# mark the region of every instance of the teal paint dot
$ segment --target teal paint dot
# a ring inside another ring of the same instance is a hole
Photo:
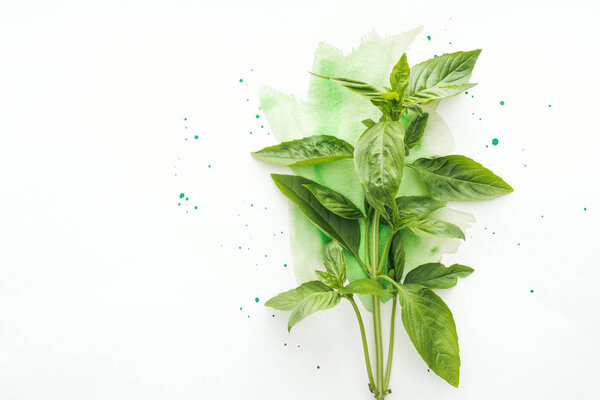
[[[187,117],[184,117],[184,121],[187,121]]]
[[[254,206],[251,202],[250,206],[253,207]]]
[[[193,208],[197,210],[199,208],[197,206],[193,206],[195,207]]]
[[[531,288],[530,293],[534,293],[534,290],[532,289]]]
[[[242,306],[241,308],[240,306],[240,311],[243,310]]]
[[[318,369],[320,369],[320,366],[318,365],[315,367]]]
[[[260,117],[257,113],[256,118],[258,119]]]
[[[287,264],[283,264],[284,267],[287,267]]]
[[[498,146],[499,140],[496,138],[494,138],[492,141],[492,145],[496,146],[497,144]]]
[[[241,246],[237,246],[239,247],[237,248],[241,250],[243,248]]]
[[[179,198],[181,198],[185,197],[185,194],[184,193],[180,193]]]
[[[284,343],[284,346],[287,346],[287,343]]]
[[[196,135],[195,134],[194,139],[198,139],[199,137],[200,136]]]
[[[188,201],[189,201],[189,197],[186,197],[185,200]]]
[[[252,135],[252,132],[250,130],[250,135]]]
[[[585,207],[582,209],[585,211],[588,209]]]
[[[468,91],[465,91],[465,95],[468,95]]]
[[[553,106],[550,104],[547,106],[550,108]]]
[[[506,103],[504,101],[500,101],[500,105],[504,105]]]
[[[208,168],[211,168],[211,165],[208,165]]]
[[[275,317],[274,313],[272,316],[273,317]]]
[[[520,246],[520,242],[518,242],[517,245]]]
[[[438,56],[434,54],[434,56],[432,57],[436,58]]]
[[[429,40],[431,40],[431,36],[428,35],[427,38]]]
[[[243,81],[243,79],[240,78],[239,81],[241,84]]]
[[[257,303],[260,301],[258,297],[256,297],[255,300],[256,304]]]

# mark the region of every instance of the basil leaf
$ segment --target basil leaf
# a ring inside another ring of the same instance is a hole
[[[438,86],[434,88],[424,90],[418,93],[416,93],[405,99],[405,104],[426,104],[436,100],[454,96],[463,92],[477,85],[477,83],[466,83],[464,84],[458,85]]]
[[[358,251],[360,244],[360,228],[357,220],[349,220],[341,217],[333,213],[324,207],[304,185],[316,183],[301,176],[272,174],[272,177],[275,183],[285,196],[297,205],[302,212],[319,228],[329,237],[336,240],[358,258]]]
[[[370,295],[382,295],[389,294],[390,290],[385,287],[382,283],[376,280],[370,279],[359,279],[350,283],[341,290],[343,292],[348,293]]]
[[[429,115],[428,113],[418,113],[411,119],[406,128],[405,144],[408,148],[412,148],[417,145],[418,145],[423,136],[428,119]]]
[[[465,239],[464,233],[462,231],[459,227],[451,223],[435,219],[425,219],[411,222],[403,228],[407,230],[415,236],[426,237],[451,238]]]
[[[364,82],[345,78],[337,77],[331,77],[309,72],[311,74],[315,76],[320,78],[327,79],[340,85],[351,91],[369,99],[369,100],[379,102],[384,102],[385,100],[381,95],[381,91],[369,84]]]
[[[337,277],[334,275],[328,272],[316,270],[315,272],[319,280],[320,281],[324,284],[331,288],[336,289],[341,287]]]
[[[265,303],[265,306],[284,311],[291,311],[306,297],[315,293],[319,293],[331,291],[332,289],[319,281],[308,281],[296,288],[282,293],[272,298]]]
[[[394,67],[390,75],[390,82],[392,87],[391,89],[399,95],[400,100],[402,100],[408,87],[410,75],[410,69],[407,60],[406,54],[403,54],[400,59]]]
[[[458,387],[460,362],[458,339],[455,323],[451,312],[445,303],[430,289],[414,285],[402,285],[399,291],[399,300],[402,307],[401,314],[402,321],[409,336],[416,349],[430,369],[453,386]]]
[[[458,264],[454,264],[447,268],[442,263],[426,263],[414,269],[408,273],[404,281],[405,284],[418,284],[433,289],[443,289],[452,287],[456,285],[458,277],[466,277],[474,271],[472,268]]]
[[[451,155],[442,157],[422,158],[408,165],[416,171],[423,182],[427,187],[432,198],[444,201],[471,201],[492,199],[512,192],[513,188],[502,179],[480,164],[469,158],[461,155]]]
[[[409,85],[407,91],[405,103],[426,103],[438,99],[451,96],[459,93],[467,89],[474,84],[468,84],[470,76],[481,50],[477,49],[469,52],[459,52],[448,54],[433,58],[412,67],[411,72]]]
[[[364,188],[366,197],[373,207],[385,215],[384,205],[395,210],[395,197],[398,191],[402,177],[404,162],[404,129],[402,123],[398,121],[387,121],[377,123],[362,134],[356,143],[354,157],[356,171]]]
[[[346,158],[352,158],[354,149],[352,145],[342,140],[330,135],[315,135],[296,140],[281,143],[278,145],[266,147],[258,151],[251,153],[254,157],[260,160],[271,163],[284,166],[300,166],[324,163]]]
[[[423,196],[402,196],[395,199],[400,214],[414,214],[422,218],[430,214],[434,211],[445,206],[445,202],[436,200]]]
[[[334,240],[332,240],[325,243],[323,248],[324,260],[324,264],[328,272],[336,276],[338,280],[341,284],[345,283],[347,276],[347,262],[343,252],[343,249],[339,243]]]
[[[290,331],[293,326],[300,321],[315,312],[331,308],[340,303],[340,293],[331,291],[330,292],[316,293],[310,295],[306,297],[293,309],[288,321],[288,331]]]
[[[369,128],[376,124],[375,123],[372,119],[366,119],[360,122],[364,125],[368,128]]]
[[[356,219],[363,218],[364,216],[361,210],[348,199],[340,193],[336,192],[331,189],[317,183],[303,185],[309,190],[310,190],[317,200],[327,209],[337,215],[347,219]]]
[[[393,274],[389,274],[395,281],[400,282],[402,278],[405,266],[405,259],[406,259],[404,246],[400,231],[397,231],[392,239],[388,256],[388,261],[389,269],[393,270]]]

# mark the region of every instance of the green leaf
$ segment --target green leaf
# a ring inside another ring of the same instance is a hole
[[[402,196],[395,199],[400,214],[414,214],[421,218],[427,216],[436,210],[445,206],[445,202],[436,200],[423,196]]]
[[[319,280],[320,281],[324,284],[331,288],[336,289],[340,288],[341,286],[337,277],[331,273],[323,271],[316,270],[315,272]]]
[[[456,285],[458,277],[465,277],[475,271],[471,268],[463,265],[457,264],[452,265],[446,268],[442,263],[427,263],[416,268],[408,273],[404,281],[405,284],[418,284],[433,289],[443,289],[452,287]]]
[[[423,182],[427,187],[432,198],[443,201],[471,201],[492,199],[512,192],[513,188],[502,179],[480,164],[469,158],[461,155],[451,155],[442,157],[422,158],[408,165],[416,171]]]
[[[428,113],[418,113],[411,119],[406,128],[406,133],[405,142],[408,148],[412,148],[418,144],[423,136],[428,119],[429,115]]]
[[[456,85],[440,86],[422,91],[418,93],[414,94],[404,100],[406,104],[426,104],[436,100],[454,96],[463,92],[477,85],[477,83],[464,83],[466,84]]]
[[[364,125],[368,128],[369,128],[376,124],[372,119],[366,119],[360,122]]]
[[[359,294],[370,295],[382,295],[389,294],[390,290],[385,287],[382,283],[376,280],[370,279],[359,279],[350,283],[340,291],[347,293]]]
[[[319,281],[308,281],[296,288],[282,293],[272,298],[265,303],[265,306],[284,311],[291,311],[305,298],[310,295],[317,293],[328,292],[333,290]]]
[[[333,213],[323,206],[309,190],[303,185],[316,183],[308,179],[299,176],[272,174],[272,177],[275,183],[285,196],[297,205],[302,212],[319,228],[329,237],[336,240],[358,258],[358,251],[360,244],[360,228],[357,220],[349,220],[341,217]]]
[[[283,142],[278,145],[266,147],[258,151],[251,153],[255,158],[271,163],[284,166],[300,166],[324,163],[346,158],[352,158],[354,149],[353,146],[346,142],[333,136],[325,135],[315,135],[292,141]]]
[[[385,205],[395,210],[395,198],[401,182],[404,163],[404,129],[402,123],[398,121],[385,121],[376,124],[364,132],[357,141],[354,155],[355,166],[360,180],[366,193],[365,194],[371,205],[385,215]]]
[[[458,339],[455,323],[451,312],[445,303],[430,289],[414,285],[402,285],[399,291],[399,301],[402,306],[401,317],[405,328],[416,349],[430,369],[453,386],[458,387],[460,363]]]
[[[347,276],[347,262],[341,246],[337,241],[332,240],[325,243],[323,248],[324,260],[324,264],[328,272],[336,276],[341,284],[345,283]]]
[[[455,95],[475,85],[468,83],[470,76],[481,50],[477,49],[469,52],[459,52],[448,54],[433,58],[412,67],[411,72],[409,85],[407,91],[405,103],[427,103],[431,101]]]
[[[348,199],[340,193],[336,192],[331,189],[317,183],[303,185],[311,191],[318,201],[327,209],[337,215],[347,219],[356,219],[363,218],[364,216],[361,210]]]
[[[391,277],[399,283],[402,278],[405,266],[405,259],[406,259],[404,246],[400,231],[397,231],[392,239],[388,256],[388,269],[393,270],[393,274],[390,274],[390,278]]]
[[[392,88],[394,92],[398,93],[400,100],[404,98],[405,93],[408,87],[410,75],[410,69],[407,60],[406,54],[403,54],[398,62],[394,67],[390,75],[390,81]]]
[[[315,312],[331,308],[340,303],[340,293],[331,291],[329,292],[315,293],[306,297],[293,309],[288,321],[288,331],[290,331],[293,326],[300,321]]]
[[[459,227],[451,223],[435,219],[424,219],[420,220],[414,221],[403,227],[415,236],[426,237],[451,238],[465,239],[464,233],[462,231]]]
[[[338,84],[351,91],[367,98],[372,101],[381,102],[385,101],[381,95],[381,91],[369,84],[364,82],[345,78],[337,77],[331,77],[309,72],[311,74],[315,76],[320,78],[327,79]]]

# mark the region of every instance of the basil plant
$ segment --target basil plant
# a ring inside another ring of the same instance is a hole
[[[455,264],[447,267],[440,263],[426,263],[405,273],[405,252],[401,232],[406,231],[417,236],[465,239],[459,226],[430,217],[431,213],[445,206],[447,201],[476,201],[492,199],[514,191],[505,181],[477,162],[463,155],[451,155],[418,159],[406,164],[405,158],[415,146],[420,144],[427,127],[428,113],[423,110],[422,105],[456,95],[474,86],[469,80],[480,50],[441,55],[409,68],[405,53],[393,68],[389,77],[390,85],[382,90],[364,82],[351,79],[313,74],[319,78],[326,79],[368,99],[381,113],[379,122],[368,119],[362,121],[366,129],[354,144],[329,135],[316,135],[271,146],[252,153],[259,160],[290,167],[320,164],[353,157],[356,176],[364,191],[364,204],[357,205],[338,192],[301,176],[272,174],[275,184],[329,239],[323,247],[323,269],[316,272],[315,279],[271,298],[265,305],[278,310],[290,311],[288,330],[312,313],[334,307],[344,300],[350,303],[356,315],[361,335],[369,389],[377,400],[383,400],[390,392],[390,377],[392,364],[396,313],[399,304],[402,323],[416,350],[433,372],[453,386],[458,387],[460,361],[457,331],[451,310],[434,291],[455,286],[458,279],[469,275],[474,270],[466,265]],[[397,196],[405,168],[413,169],[428,192],[428,196]],[[366,295],[372,297],[369,306],[373,322],[374,358],[370,352],[361,312],[355,300],[355,295]],[[381,314],[381,302],[392,300],[389,348],[386,356],[383,348]],[[348,282],[347,257],[354,258],[364,272],[363,278]],[[383,245],[379,245],[383,225],[392,230]]]

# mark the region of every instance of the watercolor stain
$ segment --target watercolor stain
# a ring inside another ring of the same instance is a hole
[[[185,196],[185,194],[184,193],[180,193],[179,198],[184,198]]]
[[[532,289],[531,288],[530,293],[534,293],[534,290]]]
[[[257,303],[261,300],[257,297],[255,299],[256,304]]]
[[[429,34],[427,37],[428,40],[431,40],[431,36]]]
[[[492,145],[497,146],[499,142],[500,141],[496,138],[495,137],[492,141]]]
[[[504,105],[506,103],[504,101],[500,101],[500,105]]]

